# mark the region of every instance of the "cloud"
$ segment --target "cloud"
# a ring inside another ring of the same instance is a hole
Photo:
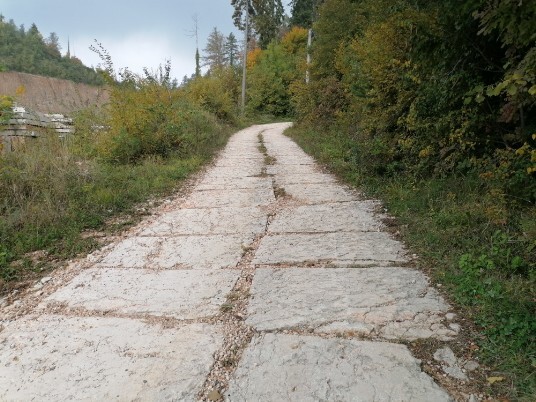
[[[142,73],[145,66],[151,71],[164,64],[166,60],[170,60],[172,68],[171,75],[180,81],[184,75],[190,76],[195,70],[195,48],[189,51],[183,46],[179,49],[164,34],[142,33],[131,33],[123,38],[107,37],[97,39],[111,56],[116,70],[127,67],[134,73]],[[97,67],[102,62],[97,55],[88,48],[95,43],[94,38],[84,37],[76,37],[71,39],[71,54],[76,55],[85,65]],[[66,43],[62,48],[66,51]]]

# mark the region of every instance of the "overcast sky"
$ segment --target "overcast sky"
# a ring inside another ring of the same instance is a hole
[[[233,25],[232,18],[233,9],[229,0],[42,0],[0,0],[0,12],[7,20],[13,19],[17,25],[24,24],[27,30],[34,22],[45,38],[53,31],[58,34],[62,48],[62,53],[66,53],[68,37],[71,45],[71,52],[89,66],[97,66],[100,62],[98,57],[88,49],[96,38],[110,53],[116,68],[127,67],[135,72],[141,72],[143,67],[154,69],[170,58],[172,66],[172,75],[180,80],[185,75],[190,76],[195,70],[195,38],[190,36],[194,27],[193,16],[197,15],[199,31],[199,47],[201,52],[205,46],[208,35],[214,27],[226,35],[233,31],[238,38],[243,37]]]

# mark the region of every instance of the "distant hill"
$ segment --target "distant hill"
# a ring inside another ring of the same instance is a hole
[[[0,15],[0,71],[15,71],[71,80],[75,82],[93,85],[101,85],[105,83],[97,71],[84,65],[78,58],[70,56],[69,52],[63,57],[60,51],[59,38],[55,33],[51,33],[47,39],[43,37],[34,23],[27,31],[23,26],[17,27],[13,20],[6,22],[4,16]]]

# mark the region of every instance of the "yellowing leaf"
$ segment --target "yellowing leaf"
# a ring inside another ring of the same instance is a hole
[[[507,93],[512,96],[516,94],[517,94],[518,90],[517,86],[513,84],[510,84],[507,89]]]
[[[486,94],[489,96],[496,96],[500,94],[500,89],[497,87],[488,87],[487,91],[486,89]]]
[[[487,380],[490,385],[496,383],[496,382],[500,382],[504,380],[504,377],[501,377],[498,376],[494,377],[488,377]]]

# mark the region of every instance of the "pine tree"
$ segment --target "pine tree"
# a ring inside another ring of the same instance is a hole
[[[261,48],[265,49],[271,41],[277,37],[279,30],[284,18],[284,9],[281,0],[231,0],[231,4],[235,10],[233,16],[235,26],[242,30],[245,30],[245,16],[246,4],[249,4],[249,10],[251,25],[254,32],[258,35]]]
[[[232,68],[240,58],[238,42],[234,34],[230,33],[226,40],[224,48],[225,50],[226,61],[228,62]]]
[[[292,0],[290,4],[291,6],[291,17],[290,22],[292,26],[297,26],[305,28],[311,28],[312,26],[315,10],[318,5],[321,1],[317,0]]]
[[[59,39],[58,35],[54,32],[51,32],[48,38],[45,39],[45,43],[49,52],[52,56],[59,57],[57,58],[61,57],[61,46],[59,43]]]
[[[7,22],[4,17],[0,15],[0,69],[8,71],[17,71],[73,80],[77,82],[84,82],[90,84],[103,84],[102,78],[94,69],[84,66],[78,58],[61,57],[58,34],[52,32],[45,40],[34,23],[27,32],[22,24],[19,28],[12,19]]]
[[[195,75],[196,77],[200,77],[201,75],[200,58],[199,50],[200,49],[196,48],[195,60],[196,66],[195,71]]]
[[[203,49],[204,54],[202,58],[204,66],[208,66],[210,70],[216,70],[222,68],[226,63],[226,59],[225,44],[226,40],[222,33],[215,27],[211,33],[208,38],[206,47],[207,48]]]

